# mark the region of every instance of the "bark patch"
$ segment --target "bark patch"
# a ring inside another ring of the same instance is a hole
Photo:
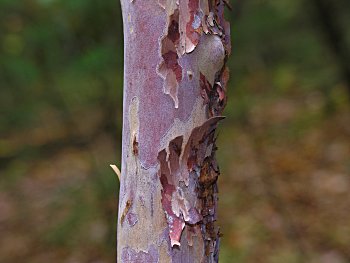
[[[130,227],[133,227],[138,221],[138,219],[137,214],[131,212],[127,214],[127,220]]]
[[[177,47],[179,43],[180,36],[179,29],[179,13],[178,9],[174,9],[169,7],[169,12],[170,12],[167,24],[167,32],[161,41],[161,50],[162,62],[158,65],[157,72],[164,80],[163,88],[165,94],[169,94],[173,99],[175,104],[175,108],[178,108],[178,92],[179,84],[182,80],[182,68],[179,64],[178,60],[179,56],[177,52]]]
[[[211,85],[204,75],[200,72],[200,81],[201,95],[204,100],[204,101],[208,106],[208,114],[210,117],[217,116],[221,115],[226,104],[227,99],[226,96],[226,84],[227,80],[222,78],[227,76],[223,75],[219,75],[218,80],[213,84],[215,85]],[[228,70],[225,69],[225,74],[228,74]]]
[[[165,10],[167,19],[164,33],[160,41],[160,51],[161,61],[157,68],[157,73],[164,79],[163,88],[165,94],[169,94],[175,103],[175,108],[179,108],[178,90],[183,79],[183,69],[179,62],[181,57],[193,52],[200,43],[203,35],[212,35],[218,37],[218,41],[211,41],[208,47],[204,47],[210,57],[210,63],[200,57],[199,58],[198,64],[204,64],[201,70],[213,86],[212,77],[216,74],[218,69],[213,72],[212,68],[216,68],[217,63],[221,64],[219,69],[221,69],[219,75],[223,72],[226,59],[229,54],[231,49],[230,42],[230,32],[229,23],[224,20],[224,7],[227,6],[227,2],[222,0],[181,0],[177,1],[171,0],[158,0],[159,5]],[[216,79],[223,91],[225,88],[220,81],[220,76]],[[209,51],[214,48],[214,52]],[[192,75],[188,77],[192,80]],[[217,40],[213,37],[212,40]],[[221,95],[225,93],[221,92]]]
[[[218,238],[218,229],[213,225],[216,220],[215,214],[217,203],[217,188],[216,183],[219,172],[215,159],[215,139],[214,135],[217,123],[224,117],[213,117],[204,122],[201,126],[194,128],[185,145],[183,142],[183,136],[179,136],[170,141],[167,148],[160,151],[158,157],[160,169],[158,174],[162,185],[162,206],[165,214],[169,229],[169,235],[171,246],[180,245],[181,234],[186,225],[187,230],[188,244],[192,244],[192,237],[191,233],[195,233],[196,227],[201,232],[206,245],[206,250],[213,255]]]
[[[150,247],[148,251],[137,251],[129,247],[128,246],[123,248],[121,256],[122,260],[123,263],[158,263],[159,261],[159,254],[156,248],[152,245]]]
[[[180,245],[180,240],[182,231],[185,225],[184,221],[179,217],[175,214],[172,208],[172,197],[176,190],[174,183],[171,176],[169,166],[167,160],[166,161],[167,155],[166,150],[162,150],[158,155],[158,159],[160,163],[160,180],[163,188],[161,193],[162,195],[161,203],[165,214],[167,223],[169,228],[169,233],[171,244],[171,246]]]

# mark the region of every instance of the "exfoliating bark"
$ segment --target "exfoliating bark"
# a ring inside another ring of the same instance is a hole
[[[124,100],[122,166],[121,170],[118,227],[118,245],[117,262],[218,262],[218,254],[220,234],[216,224],[218,192],[217,181],[220,172],[215,158],[216,146],[215,131],[226,102],[226,86],[228,79],[228,72],[225,65],[230,49],[229,26],[222,16],[225,4],[222,0],[122,0],[122,6],[124,26]]]

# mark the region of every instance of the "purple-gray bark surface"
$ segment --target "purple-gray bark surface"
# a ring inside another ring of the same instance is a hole
[[[223,18],[224,0],[121,0],[124,25],[124,100],[122,164],[119,205],[117,262],[190,262],[217,262],[220,236],[219,229],[215,224],[217,212],[217,180],[219,172],[215,157],[215,130],[226,102],[226,84],[228,80],[228,73],[225,64],[230,51],[229,25]]]

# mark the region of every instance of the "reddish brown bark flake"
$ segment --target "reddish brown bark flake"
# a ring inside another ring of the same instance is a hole
[[[172,209],[172,205],[171,203],[173,194],[176,190],[174,184],[171,180],[169,167],[166,161],[166,157],[167,155],[165,149],[159,153],[158,159],[161,165],[160,172],[160,180],[163,187],[162,192],[162,197],[161,201],[166,217],[169,229],[169,235],[171,243],[171,246],[177,245],[181,244],[179,242],[183,228],[185,224],[182,219],[175,215]]]
[[[179,26],[178,22],[179,20],[179,13],[177,9],[169,16],[169,19],[167,33],[161,41],[161,50],[162,62],[158,66],[157,70],[159,75],[164,79],[164,83],[163,87],[165,93],[170,95],[174,101],[176,109],[178,106],[178,91],[179,83],[182,79],[182,67],[179,65],[178,60],[179,57],[176,50],[180,39]]]
[[[132,205],[132,200],[128,199],[130,200],[127,200],[125,207],[121,216],[120,223],[121,221],[121,225],[124,221],[126,216],[130,209]]]
[[[222,76],[220,74],[220,79],[212,86],[206,78],[201,72],[200,75],[200,79],[201,95],[204,100],[204,101],[208,106],[208,113],[210,117],[217,116],[221,115],[224,108],[226,104],[226,90],[225,86],[226,82],[224,82],[221,79]],[[225,70],[225,74],[228,74],[228,70]],[[220,83],[223,82],[224,84],[224,86]]]
[[[132,149],[133,155],[136,155],[134,156],[138,155],[138,150],[139,152],[138,147],[138,142],[136,136],[134,135],[132,146],[134,148]]]
[[[199,0],[189,0],[188,3],[189,11],[189,15],[190,17],[189,21],[186,25],[186,34],[187,38],[191,41],[194,48],[198,45],[200,37],[202,32],[202,28],[201,25],[203,13],[199,8]],[[190,50],[186,51],[189,52],[189,51]]]

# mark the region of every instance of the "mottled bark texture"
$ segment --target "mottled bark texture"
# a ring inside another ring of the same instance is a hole
[[[124,103],[122,164],[118,224],[118,262],[184,262],[218,262],[218,256],[220,233],[215,223],[217,219],[217,181],[219,170],[215,157],[215,131],[226,102],[226,86],[228,79],[228,71],[225,66],[230,50],[229,24],[223,18],[225,0],[121,0],[123,13],[125,53],[124,82]]]

